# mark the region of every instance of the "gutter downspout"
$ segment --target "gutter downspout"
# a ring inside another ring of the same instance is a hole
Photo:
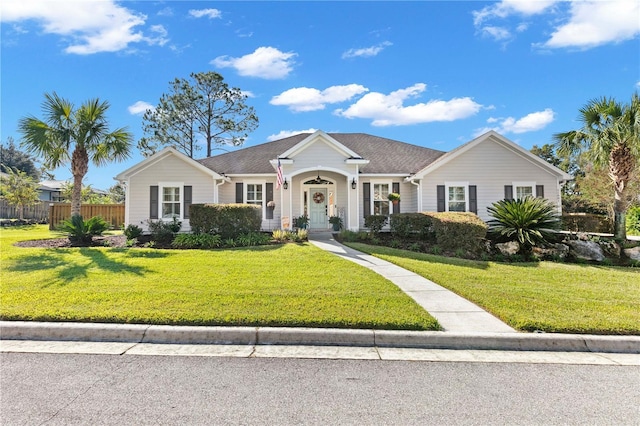
[[[225,183],[226,183],[225,179],[222,179],[220,183],[215,183],[214,199],[214,203],[219,204],[219,187]],[[214,183],[216,180],[217,179],[214,179]]]
[[[421,181],[417,182],[417,184],[415,180],[412,179],[408,181],[417,187],[417,210],[418,212],[422,211],[423,208],[422,203]]]

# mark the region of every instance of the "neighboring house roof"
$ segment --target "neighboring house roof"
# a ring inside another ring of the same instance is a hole
[[[492,130],[472,140],[441,156],[416,173],[412,178],[421,178],[439,168],[476,146],[489,140],[496,142],[550,173],[559,176],[563,180],[571,180],[574,178],[569,174],[545,161],[539,157],[528,151],[496,132]]]
[[[53,191],[53,192],[62,190],[64,186],[72,184],[72,182],[68,180],[46,180],[39,182],[40,188],[38,189],[45,191]]]
[[[215,179],[224,179],[224,177],[220,175],[213,170],[204,166],[195,160],[171,147],[167,147],[128,169],[118,174],[114,179],[121,181],[125,181],[131,177],[168,156],[174,156],[195,168],[211,176]]]
[[[385,138],[362,133],[327,133],[328,136],[334,139],[350,151],[369,161],[369,163],[360,167],[360,172],[370,174],[401,174],[412,175],[445,154],[444,152]],[[302,133],[290,137],[199,160],[198,162],[216,172],[227,175],[240,174],[263,174],[274,173],[274,169],[270,162],[286,153],[309,137],[311,133]]]

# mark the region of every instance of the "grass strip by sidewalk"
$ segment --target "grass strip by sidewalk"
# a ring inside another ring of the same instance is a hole
[[[438,329],[437,321],[394,285],[377,274],[308,244],[300,245],[290,244],[226,250],[178,250],[91,248],[50,249],[14,247],[13,243],[20,240],[57,237],[42,225],[18,229],[1,229],[0,234],[1,265],[0,302],[0,318],[7,320],[73,321],[169,324],[334,327],[427,330]]]
[[[516,329],[527,331],[534,331],[601,334],[640,334],[640,269],[580,264],[567,264],[548,262],[511,264],[450,258],[357,243],[347,243],[350,247],[375,256],[412,271],[464,297],[482,307]]]

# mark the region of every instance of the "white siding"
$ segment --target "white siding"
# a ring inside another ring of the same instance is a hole
[[[142,227],[146,232],[150,211],[150,187],[157,185],[161,182],[180,182],[185,186],[192,186],[192,203],[211,203],[214,199],[214,181],[213,177],[195,168],[173,155],[168,155],[134,175],[130,180],[128,189],[129,195],[127,206],[129,215],[127,224],[133,224]],[[182,231],[191,230],[188,219],[183,221]]]
[[[282,188],[276,190],[276,178],[274,173],[274,177],[264,176],[234,176],[231,182],[226,182],[219,187],[218,198],[219,203],[224,204],[236,203],[236,183],[243,183],[243,197],[246,190],[244,184],[249,183],[263,185],[264,196],[266,197],[266,183],[273,183],[273,200],[276,205],[273,214],[273,219],[266,219],[266,209],[263,213],[262,230],[268,230],[279,229],[282,209],[281,194]],[[265,210],[267,201],[265,197]]]
[[[346,164],[346,157],[335,149],[329,144],[319,139],[300,152],[296,154],[293,158],[294,163],[292,169],[297,170],[302,170],[310,168],[327,167],[338,169],[350,173],[352,172],[354,166]],[[285,169],[285,174],[288,172]]]
[[[423,206],[422,211],[437,211],[437,185],[443,185],[447,182],[466,182],[477,187],[478,216],[485,221],[490,219],[486,209],[494,202],[504,199],[504,185],[511,185],[515,181],[535,182],[536,185],[544,185],[544,196],[555,204],[560,206],[560,198],[558,178],[534,163],[489,138],[483,142],[470,149],[429,174],[425,175],[422,182],[423,188]]]
[[[372,183],[387,183],[391,184],[396,183],[400,183],[400,194],[401,198],[400,205],[400,213],[417,212],[417,187],[412,184],[404,182],[404,178],[379,176],[381,177],[361,177],[358,186],[358,209],[359,227],[364,229],[364,203],[363,184],[366,183],[374,184]]]

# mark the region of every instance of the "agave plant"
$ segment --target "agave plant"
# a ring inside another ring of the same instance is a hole
[[[515,200],[502,200],[494,203],[487,210],[493,219],[489,221],[489,233],[511,241],[518,241],[524,251],[530,251],[533,246],[546,244],[560,226],[560,219],[553,204],[542,198],[526,197]]]
[[[63,221],[59,228],[61,231],[66,232],[71,243],[78,245],[83,245],[87,246],[91,244],[93,236],[98,236],[100,235],[109,228],[109,224],[102,218],[98,216],[90,218],[86,221],[79,215],[73,215],[70,219]]]

